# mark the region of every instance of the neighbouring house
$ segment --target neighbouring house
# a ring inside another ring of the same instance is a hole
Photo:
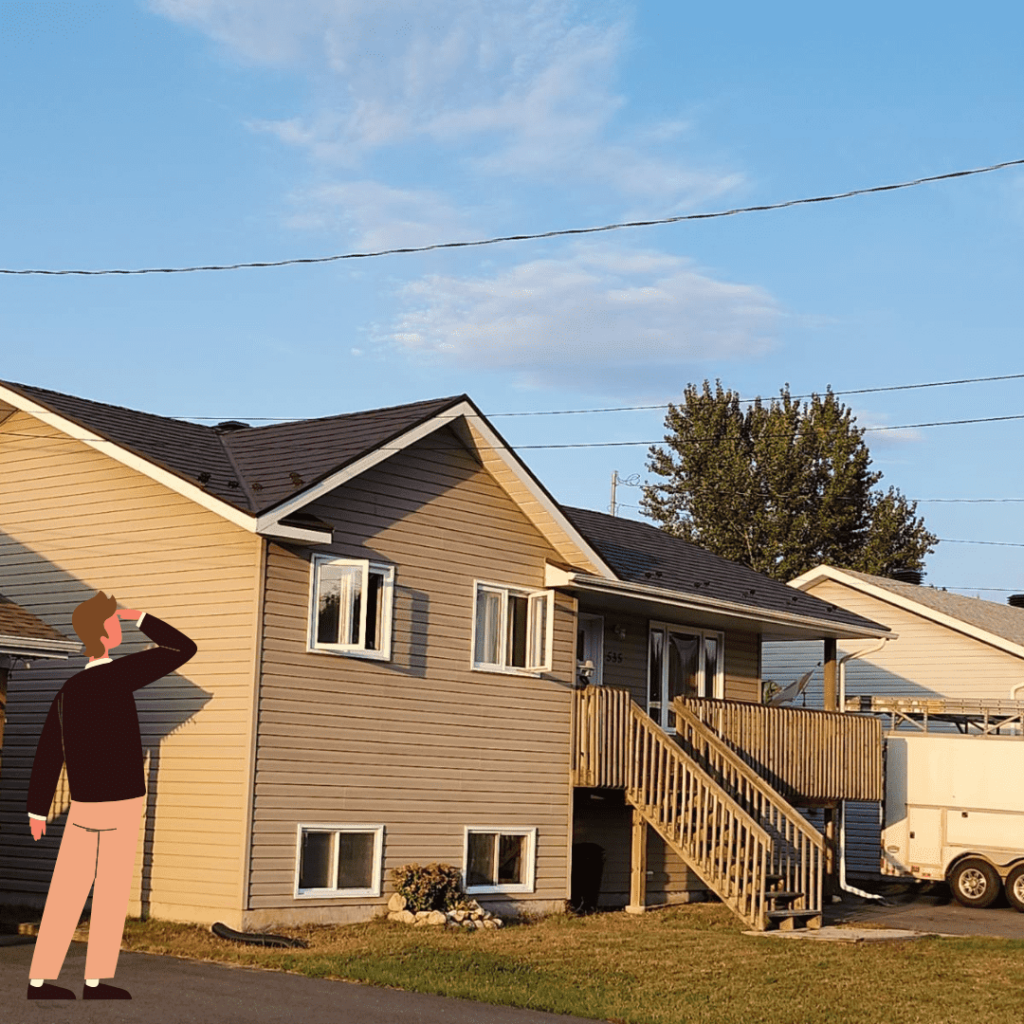
[[[37,659],[67,660],[71,655],[80,653],[82,646],[80,642],[72,641],[30,612],[0,593],[0,787],[2,787],[2,756],[6,717],[6,709],[9,674],[14,665],[20,661],[26,669]]]
[[[1024,699],[1024,608],[968,597],[938,588],[821,565],[790,581],[790,586],[848,611],[887,625],[892,633],[885,640],[839,642],[838,651],[842,696],[849,698],[865,696],[1004,701]],[[763,676],[783,685],[816,669],[796,704],[822,708],[822,641],[766,642],[763,651]],[[854,802],[847,806],[847,869],[850,876],[881,877],[879,805]]]
[[[391,868],[411,862],[459,865],[469,892],[494,910],[560,911],[573,893],[573,871],[600,846],[596,901],[613,906],[682,901],[713,891],[754,927],[819,921],[826,844],[788,802],[880,797],[880,765],[861,735],[878,724],[867,717],[767,709],[760,704],[762,640],[822,639],[828,644],[887,635],[887,627],[702,551],[649,525],[558,504],[467,396],[259,427],[235,421],[204,426],[19,384],[0,382],[0,579],[6,592],[54,629],[68,630],[73,607],[99,590],[169,621],[195,640],[199,651],[186,667],[136,694],[147,760],[148,798],[129,913],[245,928],[363,920],[385,909]],[[27,781],[44,714],[70,669],[42,666],[10,675],[9,757],[0,786],[0,900],[29,904],[43,900],[69,799],[63,781],[50,812],[55,827],[33,845],[24,819]]]

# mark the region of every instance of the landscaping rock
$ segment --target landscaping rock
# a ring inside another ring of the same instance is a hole
[[[430,912],[427,917],[426,920],[429,925],[441,925],[445,924],[447,919],[445,913],[442,911],[436,910]]]
[[[390,912],[398,912],[406,909],[407,903],[406,898],[399,893],[394,893],[389,900],[387,905]]]

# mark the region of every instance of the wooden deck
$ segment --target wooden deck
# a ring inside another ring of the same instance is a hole
[[[686,706],[677,707],[678,734],[671,738],[632,699],[629,691],[604,687],[589,687],[576,693],[573,733],[573,783],[579,786],[624,789],[627,801],[634,809],[632,909],[640,909],[644,900],[644,830],[652,826],[666,842],[738,916],[754,928],[820,926],[824,856],[824,839],[801,815]]]

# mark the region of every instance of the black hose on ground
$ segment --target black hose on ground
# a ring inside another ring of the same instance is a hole
[[[307,948],[307,943],[300,939],[277,935],[262,933],[248,933],[235,931],[218,921],[211,926],[211,931],[218,937],[232,941],[262,946]]]

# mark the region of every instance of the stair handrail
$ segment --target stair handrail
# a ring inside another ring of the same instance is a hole
[[[773,859],[773,841],[767,830],[697,762],[690,757],[636,702],[630,702],[630,754],[626,782],[626,798],[639,810],[646,820],[671,846],[684,853],[686,860],[733,910],[754,928],[762,931],[767,925],[767,877],[769,865]],[[693,823],[689,814],[669,815],[670,821],[664,821],[657,811],[682,792],[693,794],[690,779],[708,796],[697,800],[700,810],[712,812],[712,817]],[[700,829],[719,829],[724,823],[714,815],[723,811],[736,822],[738,843],[740,829],[745,831],[746,858],[737,857],[729,848],[701,836]],[[645,732],[660,755],[657,762],[637,749],[642,743]]]
[[[819,850],[824,850],[824,838],[788,801],[751,767],[709,727],[683,705],[680,698],[676,698],[671,706],[677,717],[687,724],[694,735],[698,736],[724,760],[758,792],[794,823],[795,827],[817,846]]]
[[[739,802],[698,763],[694,762],[686,766],[687,770],[701,778],[701,782],[725,805],[735,804],[734,813],[742,820],[744,825],[754,834],[771,844],[771,837],[761,824]],[[633,721],[652,734],[659,742],[667,746],[671,755],[687,760],[686,753],[672,738],[667,732],[633,701],[630,708]],[[638,781],[632,777],[636,768],[635,759],[631,759],[631,768],[627,782],[627,790],[639,790]]]

